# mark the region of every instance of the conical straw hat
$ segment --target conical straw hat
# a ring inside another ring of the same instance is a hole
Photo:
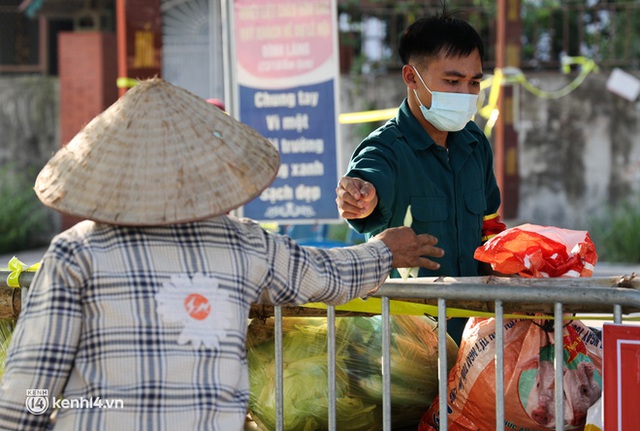
[[[258,196],[275,178],[280,162],[277,150],[269,141],[252,128],[234,119],[215,106],[182,88],[170,84],[157,77],[138,84],[83,128],[69,143],[55,154],[41,171],[35,183],[36,194],[44,204],[64,213],[106,223],[122,225],[164,225],[198,220],[222,214],[240,206]]]

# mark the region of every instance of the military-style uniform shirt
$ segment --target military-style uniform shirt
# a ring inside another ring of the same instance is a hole
[[[493,168],[493,157],[490,143],[484,134],[474,122],[469,122],[464,129],[458,132],[449,132],[447,140],[448,149],[436,144],[412,114],[406,100],[400,106],[397,116],[372,133],[357,147],[352,156],[346,176],[358,177],[370,182],[375,186],[379,201],[376,209],[368,218],[348,221],[358,232],[374,235],[389,227],[403,226],[409,205],[413,221],[412,226],[417,233],[428,233],[438,238],[438,246],[445,250],[444,258],[434,259],[442,265],[436,272],[421,268],[419,276],[479,276],[479,263],[473,256],[476,248],[482,244],[483,217],[497,213],[501,200]]]
[[[279,305],[320,301],[337,304],[365,294],[382,284],[391,270],[392,255],[384,243],[378,240],[360,246],[329,249],[302,247],[287,237],[268,233],[255,222],[222,216],[208,220],[160,227],[121,227],[84,221],[54,238],[30,287],[8,351],[5,374],[0,382],[0,430],[38,430],[173,431],[177,430],[242,431],[250,393],[245,346],[250,305],[261,302]],[[58,414],[54,425],[49,421],[54,409]]]

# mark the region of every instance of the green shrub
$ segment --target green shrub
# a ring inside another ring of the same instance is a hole
[[[628,201],[613,208],[609,208],[603,215],[593,219],[590,223],[590,234],[595,245],[600,261],[611,262],[634,263],[640,263],[640,202],[634,201]]]
[[[47,210],[38,199],[33,190],[33,183],[26,175],[16,175],[10,168],[0,168],[0,254],[4,254],[40,246],[46,243],[46,234],[51,231],[51,223],[49,219]]]

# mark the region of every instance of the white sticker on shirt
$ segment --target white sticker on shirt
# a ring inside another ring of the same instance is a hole
[[[155,296],[157,304],[157,311],[164,323],[180,323],[184,325],[178,340],[179,345],[191,342],[194,349],[198,349],[201,344],[210,348],[217,348],[221,339],[233,326],[234,306],[230,301],[227,293],[220,290],[218,280],[213,277],[208,277],[202,274],[195,274],[192,279],[186,275],[175,275],[171,277],[171,281],[163,284]]]

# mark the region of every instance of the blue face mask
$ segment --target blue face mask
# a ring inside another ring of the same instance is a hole
[[[441,131],[448,131],[453,132],[462,130],[477,112],[477,105],[478,95],[465,93],[439,92],[430,90],[425,83],[415,67],[413,68],[422,83],[432,96],[431,107],[429,108],[423,105],[415,89],[414,92],[420,104],[420,108],[424,118],[436,128]]]

